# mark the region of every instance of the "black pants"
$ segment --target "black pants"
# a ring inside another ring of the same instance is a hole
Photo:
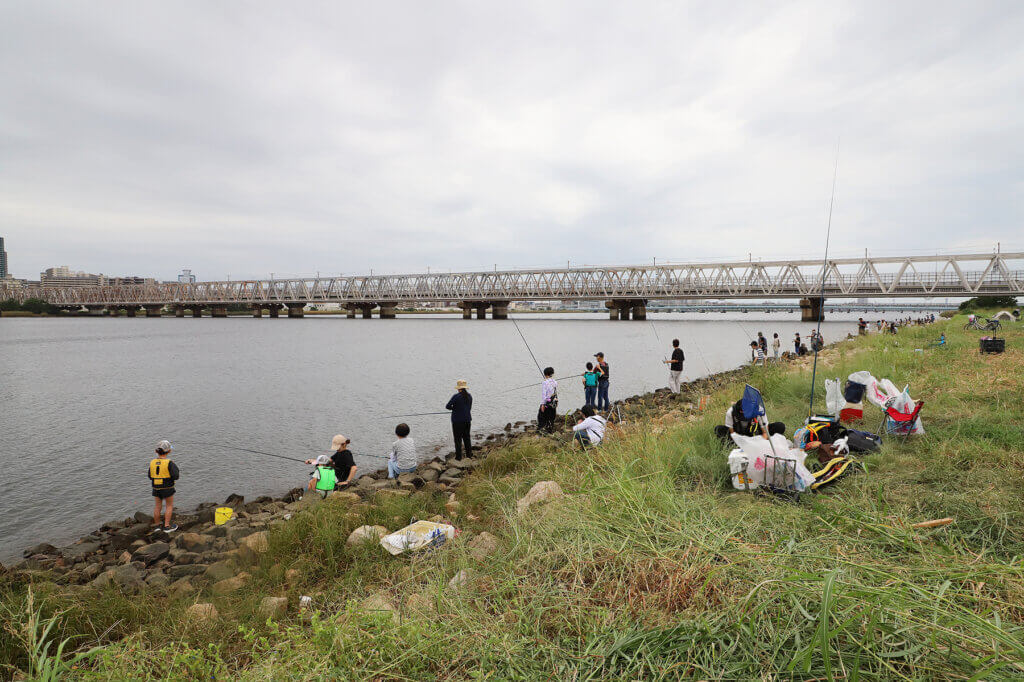
[[[452,429],[455,443],[456,455],[456,459],[463,460],[463,456],[472,458],[472,449],[470,433],[471,426],[471,422],[452,422]]]
[[[714,431],[716,436],[724,442],[728,444],[732,443],[728,427],[724,425],[720,425],[715,427]],[[773,422],[768,424],[768,432],[769,436],[779,434],[785,434],[785,424],[781,422]],[[760,435],[761,431],[759,426],[753,434],[742,434],[745,435]]]
[[[546,406],[542,406],[542,409],[539,409],[537,418],[538,426],[538,430],[549,431],[547,432],[553,431],[556,415],[556,409],[553,405],[549,404]]]

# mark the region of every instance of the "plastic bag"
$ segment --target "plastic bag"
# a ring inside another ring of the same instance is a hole
[[[792,487],[799,492],[808,489],[815,479],[805,465],[806,452],[794,447],[792,443],[781,434],[772,435],[769,441],[760,436],[750,437],[733,433],[730,437],[748,459],[746,474],[752,488],[765,484],[768,457],[794,462],[795,476]],[[730,453],[730,467],[733,460]]]
[[[840,383],[839,379],[825,379],[826,404],[829,414],[837,416],[845,404],[846,400],[840,387]]]
[[[381,538],[380,543],[391,555],[397,555],[407,551],[418,550],[428,546],[437,546],[455,537],[455,528],[451,525],[436,523],[428,521],[418,521],[408,526]]]

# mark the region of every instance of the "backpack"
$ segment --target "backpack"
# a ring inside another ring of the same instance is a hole
[[[816,417],[809,421],[806,427],[808,434],[808,441],[812,441],[816,440],[825,444],[831,444],[846,435],[847,431],[838,421],[832,420],[824,420]]]
[[[873,452],[878,450],[881,446],[882,440],[879,435],[860,430],[850,429],[847,430],[848,444],[851,452]]]

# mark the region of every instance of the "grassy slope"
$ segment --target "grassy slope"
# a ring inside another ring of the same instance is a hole
[[[78,644],[123,637],[80,674],[88,679],[317,679],[322,677],[427,679],[762,678],[1020,678],[1024,673],[1024,533],[1021,529],[1024,446],[1024,355],[1020,330],[1006,333],[1008,350],[1003,356],[978,356],[976,334],[960,332],[961,317],[929,327],[848,342],[823,354],[818,381],[862,369],[910,385],[913,396],[926,399],[924,436],[885,445],[882,452],[865,458],[868,470],[798,504],[778,503],[729,490],[725,453],[709,433],[742,384],[722,385],[703,416],[642,405],[615,438],[585,456],[549,439],[531,438],[496,453],[461,487],[462,528],[498,534],[502,549],[484,562],[473,561],[461,544],[422,558],[391,558],[377,547],[345,548],[348,531],[366,522],[397,528],[409,517],[443,513],[443,497],[417,496],[354,509],[331,504],[291,522],[273,536],[271,555],[254,572],[253,586],[230,597],[213,598],[223,617],[217,624],[198,628],[179,619],[190,600],[175,602],[154,595],[128,599],[111,592],[85,601],[49,596],[47,609],[63,605],[62,632],[87,634]],[[764,390],[770,417],[794,427],[806,413],[809,367],[752,369],[750,381]],[[263,623],[254,613],[261,596],[314,594],[323,614],[308,624],[293,616],[278,624]],[[535,481],[558,480],[568,498],[518,517],[514,503]],[[455,594],[444,587],[456,570],[470,567],[480,572],[471,586]],[[396,606],[397,613],[368,613],[357,606],[369,594],[381,594]],[[907,524],[945,516],[956,517],[955,525],[920,532]],[[947,349],[914,352],[943,328],[951,341]],[[17,644],[6,634],[0,655],[18,662]],[[413,594],[426,596],[426,613],[406,605]],[[298,584],[287,584],[283,571],[294,566],[302,572]],[[13,604],[24,588],[13,584],[4,599]],[[867,407],[872,430],[878,410]]]

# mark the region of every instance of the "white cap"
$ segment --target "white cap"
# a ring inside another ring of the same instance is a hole
[[[322,466],[327,465],[330,461],[329,457],[325,455],[320,455],[317,459],[317,465]]]
[[[156,449],[164,453],[168,453],[173,449],[170,442],[166,440],[162,440],[157,444]]]

